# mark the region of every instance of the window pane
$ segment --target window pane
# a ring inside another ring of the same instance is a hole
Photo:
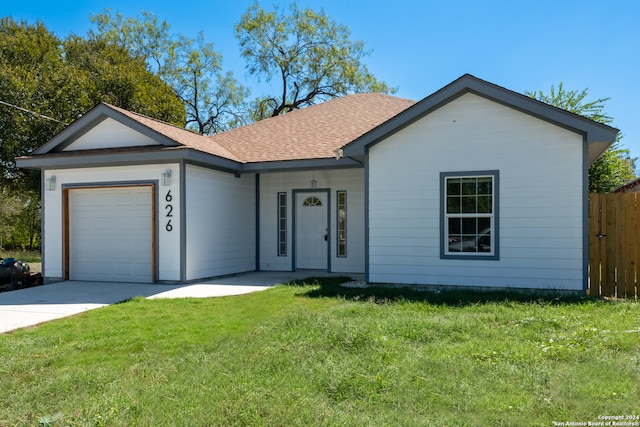
[[[476,193],[476,178],[463,178],[462,181],[462,194],[465,195],[475,195]]]
[[[462,234],[465,235],[473,235],[477,234],[477,222],[476,218],[463,218],[461,219],[462,227]]]
[[[487,217],[482,217],[478,218],[478,231],[481,232],[490,228],[491,224],[491,218]]]
[[[278,203],[278,207],[277,211],[278,215],[278,256],[286,256],[287,225],[286,193],[278,193],[277,197]]]
[[[490,228],[485,228],[477,238],[477,248],[478,252],[491,252],[491,232]]]
[[[475,213],[477,212],[476,205],[476,197],[474,196],[463,196],[462,199],[462,213]]]
[[[337,246],[337,256],[342,257],[346,257],[346,229],[347,201],[346,197],[347,195],[346,191],[338,191],[337,194],[338,205],[337,208],[337,228],[336,230],[337,234],[336,238]]]
[[[477,193],[479,194],[483,194],[487,195],[488,194],[492,194],[492,178],[490,177],[481,177],[483,178],[478,178],[477,183]]]
[[[322,206],[322,203],[320,199],[312,196],[308,198],[304,201],[303,206]]]
[[[454,196],[452,197],[448,197],[447,200],[447,212],[450,213],[460,213],[461,209],[460,197],[458,196]]]
[[[449,228],[449,234],[452,235],[460,235],[462,230],[461,225],[461,219],[459,218],[449,218],[448,222]]]
[[[478,201],[477,199],[478,207],[477,212],[480,213],[492,213],[492,196],[488,195],[489,196],[478,196]]]
[[[447,179],[447,195],[460,195],[461,193],[461,180],[458,178],[450,178],[452,179]]]

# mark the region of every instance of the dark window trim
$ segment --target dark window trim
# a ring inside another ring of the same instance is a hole
[[[487,260],[500,260],[500,237],[499,239],[500,225],[499,221],[500,215],[500,182],[498,170],[485,170],[481,171],[440,172],[440,259]],[[493,220],[492,229],[494,252],[490,255],[480,255],[477,253],[463,253],[455,254],[447,253],[448,243],[448,236],[445,236],[446,206],[446,179],[452,177],[479,177],[482,176],[493,176]]]

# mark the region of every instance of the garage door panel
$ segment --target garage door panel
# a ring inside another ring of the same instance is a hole
[[[73,280],[151,282],[153,278],[153,202],[151,186],[137,187],[77,189],[69,190],[69,276]]]

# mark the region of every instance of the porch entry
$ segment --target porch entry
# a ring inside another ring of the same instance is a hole
[[[294,230],[295,240],[295,254],[294,269],[329,270],[329,258],[328,253],[330,236],[329,231],[329,190],[314,191],[294,192],[295,220]]]

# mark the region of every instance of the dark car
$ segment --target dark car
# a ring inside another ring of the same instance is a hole
[[[30,269],[28,264],[23,261],[17,261],[13,258],[8,258],[4,259],[0,258],[0,286],[9,284],[13,287],[19,282],[21,282],[30,275]]]

